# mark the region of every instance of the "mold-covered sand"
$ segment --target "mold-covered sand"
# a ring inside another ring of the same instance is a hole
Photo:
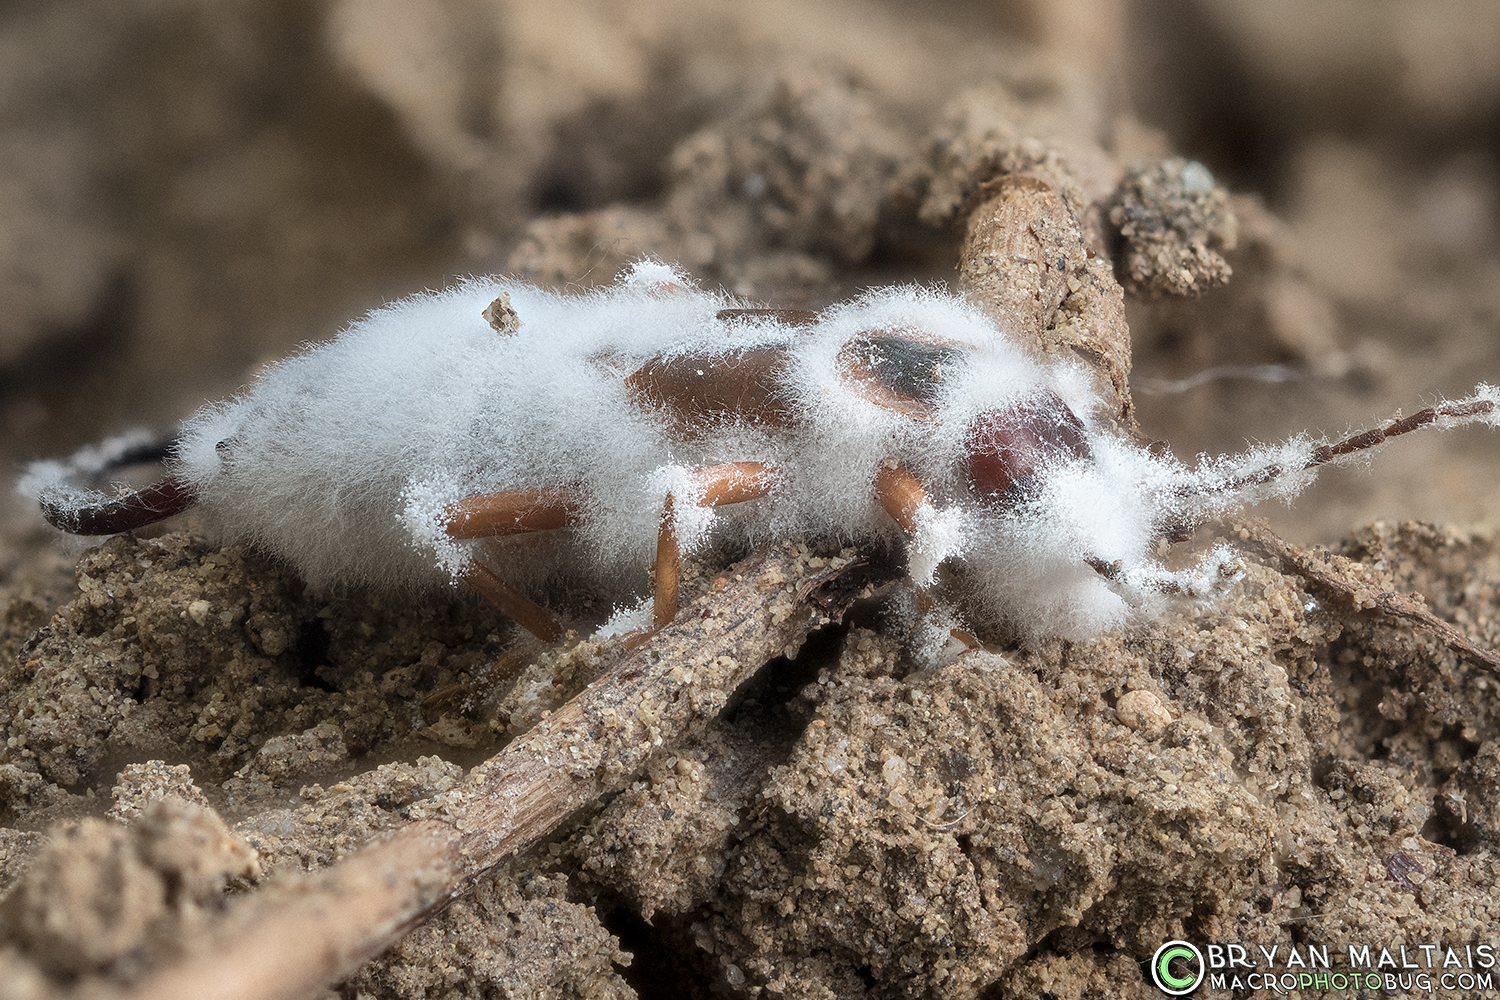
[[[162,429],[304,339],[329,335],[354,312],[455,274],[504,270],[557,286],[599,284],[641,254],[679,261],[704,283],[782,305],[819,306],[874,282],[982,279],[956,272],[969,215],[1010,176],[1053,189],[1077,230],[1025,229],[1039,246],[1072,238],[1077,260],[990,305],[1046,352],[1094,342],[1122,285],[1133,348],[1090,346],[1104,388],[1121,392],[1121,425],[1189,457],[1305,429],[1332,434],[1499,377],[1500,200],[1489,120],[1500,96],[1492,55],[1500,21],[1485,3],[1395,4],[1378,23],[1333,5],[1014,4],[926,13],[903,4],[514,3],[138,3],[64,3],[6,13],[0,199],[13,222],[0,236],[0,443],[11,462],[58,453],[135,423]],[[1252,523],[1218,529],[1242,554],[1222,597],[1090,642],[1021,648],[999,635],[947,666],[919,670],[884,627],[877,595],[761,671],[716,718],[650,756],[642,772],[477,884],[326,995],[349,997],[1149,997],[1149,957],[1169,939],[1289,947],[1500,946],[1500,676],[1381,595],[1409,594],[1484,650],[1500,642],[1500,438],[1477,430],[1410,437],[1358,468],[1331,472],[1292,509],[1260,511],[1298,554]],[[91,548],[58,540],[19,499],[5,512],[0,567],[0,998],[122,989],[182,960],[247,902],[418,818],[609,666],[610,645],[578,638],[545,650],[477,601],[404,603],[314,589],[253,550],[207,543],[190,516]],[[729,554],[687,568],[686,591],[710,591]],[[563,594],[581,620],[615,595]]]

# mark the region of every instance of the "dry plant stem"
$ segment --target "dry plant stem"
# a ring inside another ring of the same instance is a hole
[[[448,823],[428,820],[407,825],[396,834],[317,874],[277,884],[238,908],[213,932],[189,944],[186,957],[160,971],[130,992],[85,988],[75,994],[81,1000],[114,1000],[118,998],[195,998],[199,1000],[247,1000],[251,998],[293,998],[311,995],[383,950],[450,895],[462,874],[458,853],[459,833]]]
[[[652,756],[701,728],[723,708],[734,689],[769,660],[795,650],[812,630],[842,610],[810,608],[852,563],[840,558],[816,575],[799,578],[799,563],[792,546],[761,550],[724,573],[723,586],[492,759],[471,771],[465,784],[426,806],[414,805],[415,821],[323,872],[270,889],[236,909],[225,922],[188,947],[188,957],[154,974],[130,992],[88,991],[89,1000],[288,1000],[313,994],[386,948],[439,904],[465,888],[487,870],[531,846],[577,810],[629,782]]]
[[[1124,312],[1124,294],[1107,261],[1085,247],[1082,225],[1056,186],[1037,175],[1020,173],[1001,176],[982,185],[969,215],[959,267],[962,292],[1021,342],[1048,356],[1080,358],[1095,369],[1114,402],[1113,417],[1127,433],[1138,434],[1127,383],[1131,365],[1130,335]]]
[[[1350,577],[1342,570],[1349,560],[1324,551],[1321,559],[1283,539],[1262,522],[1249,520],[1232,526],[1243,539],[1254,541],[1263,551],[1279,560],[1284,570],[1301,577],[1316,589],[1334,593],[1352,602],[1356,610],[1371,610],[1406,621],[1435,635],[1450,648],[1474,662],[1500,673],[1500,656],[1476,644],[1458,628],[1427,610],[1420,601],[1396,592],[1370,587]]]
[[[1018,174],[1001,176],[981,188],[982,201],[969,217],[968,232],[959,270],[966,292],[978,298],[1002,327],[1024,343],[1040,346],[1052,317],[1068,292],[1066,269],[1058,267],[1059,250],[1075,240],[1081,244],[1081,232],[1059,193],[1050,183],[1032,175]]]

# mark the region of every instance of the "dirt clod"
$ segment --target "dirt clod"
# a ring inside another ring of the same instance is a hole
[[[1217,184],[1209,170],[1197,161],[1173,160],[1129,172],[1117,191],[1108,217],[1123,238],[1124,250],[1119,264],[1122,283],[1130,293],[1147,296],[1197,296],[1229,281],[1232,271],[1221,252],[1236,248],[1239,227],[1227,191]]]
[[[261,873],[256,851],[233,834],[213,811],[171,796],[155,801],[128,825],[89,818],[60,834],[32,860],[25,875],[0,904],[0,923],[8,940],[41,969],[54,976],[70,978],[91,972],[129,977],[164,947],[168,950],[213,912],[223,908],[225,887],[257,880]]]

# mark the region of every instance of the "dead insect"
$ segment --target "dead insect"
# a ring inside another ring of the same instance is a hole
[[[608,627],[617,631],[663,626],[676,614],[679,556],[725,538],[751,542],[792,535],[902,542],[908,557],[907,614],[931,654],[966,624],[1005,624],[1025,637],[1088,636],[1125,622],[1133,607],[1158,605],[1167,594],[1210,594],[1232,554],[1220,545],[1186,570],[1170,571],[1156,559],[1158,542],[1267,497],[1290,497],[1306,486],[1315,470],[1419,427],[1499,421],[1500,390],[1490,387],[1330,445],[1301,437],[1193,468],[1145,450],[1111,430],[1087,372],[1031,358],[977,310],[951,295],[914,287],[877,290],[818,314],[754,309],[703,291],[665,264],[640,263],[608,290],[568,297],[509,281],[479,281],[398,302],[272,368],[240,399],[206,407],[184,424],[156,485],[113,497],[79,489],[69,477],[110,464],[97,449],[66,463],[36,462],[23,482],[55,526],[83,535],[126,531],[198,505],[222,538],[252,542],[295,565],[310,581],[399,589],[446,587],[461,579],[540,638],[557,638],[559,620],[526,594],[568,577],[633,595],[654,558],[654,599],[620,609]]]

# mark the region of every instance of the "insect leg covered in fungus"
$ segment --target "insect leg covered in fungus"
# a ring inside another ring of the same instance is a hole
[[[447,508],[449,519],[445,527],[446,534],[455,539],[475,539],[520,534],[569,526],[578,523],[577,509],[580,499],[575,491],[560,489],[512,490],[467,497]]]
[[[467,497],[445,508],[448,517],[445,533],[456,541],[498,537],[555,529],[576,524],[579,499],[575,491],[557,489],[513,490]],[[475,560],[463,573],[463,580],[494,606],[544,642],[556,641],[563,633],[561,625],[553,614],[502,580],[493,570]]]
[[[767,496],[775,484],[774,474],[766,464],[758,462],[738,462],[722,464],[697,470],[690,475],[693,488],[687,498],[700,507],[714,507],[738,503]],[[657,630],[671,623],[678,610],[680,575],[680,553],[678,544],[674,493],[668,493],[662,506],[655,559],[652,627]]]
[[[884,460],[876,472],[874,487],[876,498],[882,508],[901,529],[909,541],[916,542],[924,526],[940,518],[921,482],[907,469],[895,460]],[[956,640],[966,649],[976,648],[981,644],[969,631],[952,626],[940,613],[938,604],[925,586],[917,586],[915,593],[918,619],[927,632],[944,633]]]

